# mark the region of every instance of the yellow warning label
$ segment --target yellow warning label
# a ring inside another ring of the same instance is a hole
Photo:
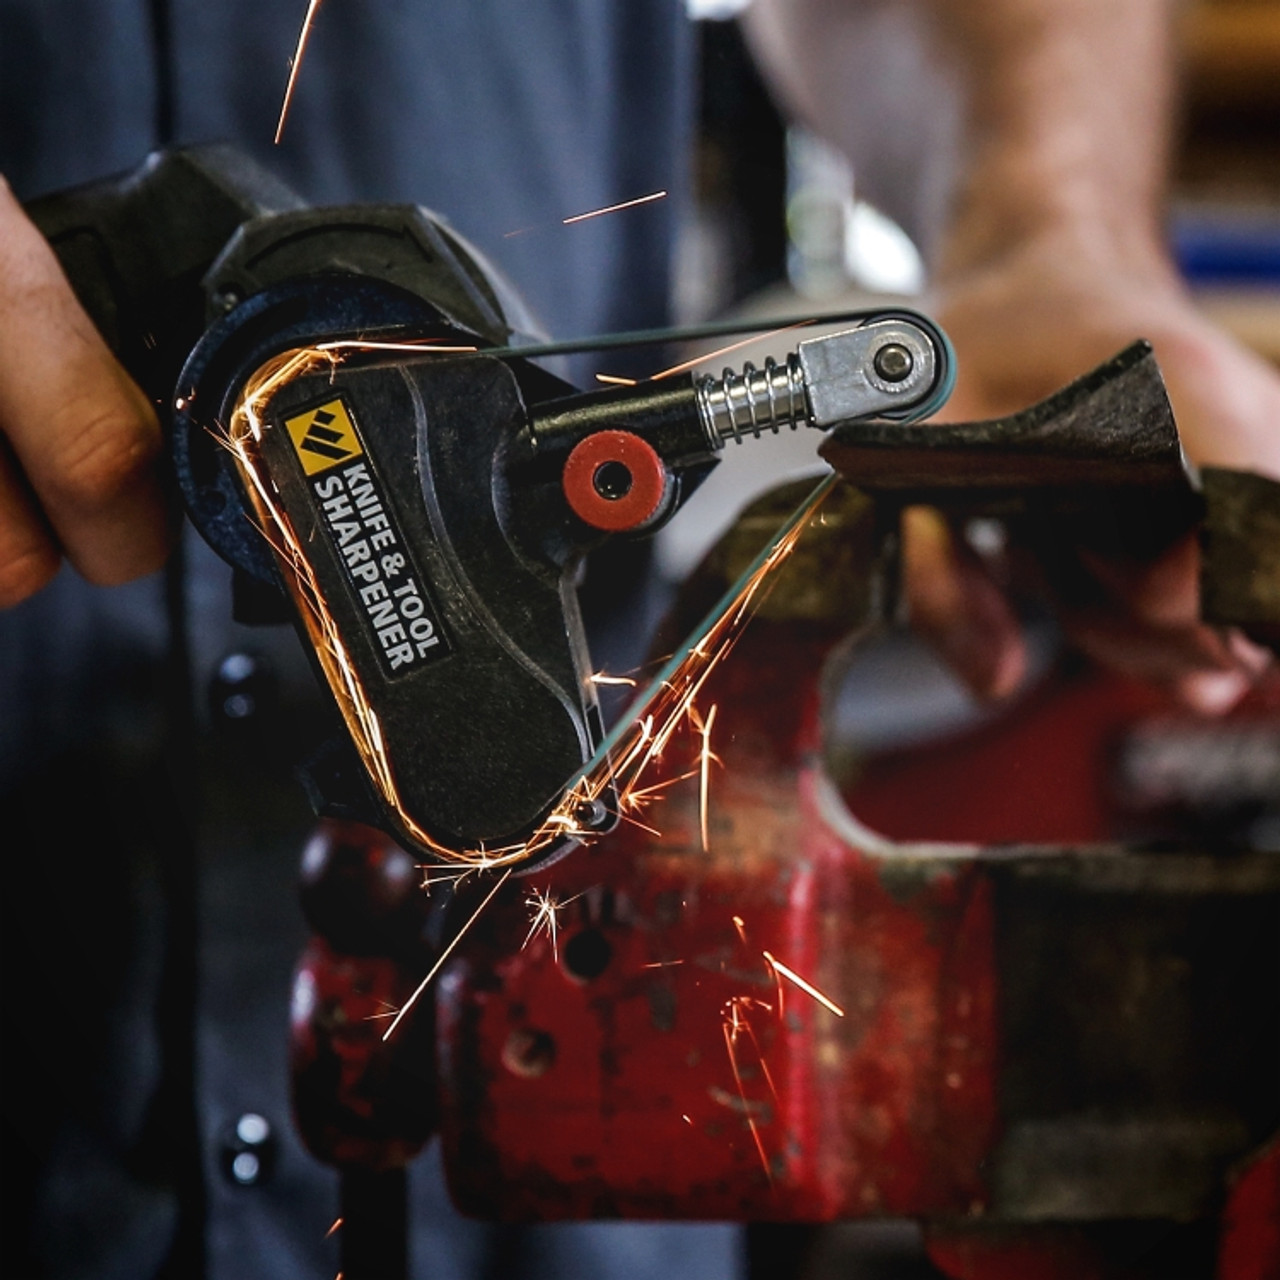
[[[345,402],[339,397],[285,420],[285,425],[306,475],[311,476],[362,455],[363,447]]]

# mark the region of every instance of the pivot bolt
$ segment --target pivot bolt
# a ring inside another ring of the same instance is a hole
[[[887,343],[876,352],[873,362],[873,366],[877,375],[887,382],[901,382],[911,374],[913,367],[912,353],[904,346],[898,343]]]

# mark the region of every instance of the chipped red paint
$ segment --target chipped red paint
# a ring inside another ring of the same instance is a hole
[[[511,880],[464,940],[389,1059],[358,1019],[406,990],[391,962],[312,949],[301,971],[331,996],[329,1020],[306,1019],[295,1034],[309,1141],[328,1158],[366,1164],[404,1156],[428,1129],[429,1056],[422,1041],[436,1007],[440,1121],[450,1186],[464,1211],[501,1221],[611,1217],[809,1222],[896,1215],[924,1219],[931,1258],[949,1275],[976,1280],[1029,1276],[1118,1277],[1105,1205],[1089,1210],[1100,1229],[999,1220],[1009,1202],[985,1180],[1007,1154],[1009,1085],[1001,1050],[1029,1030],[1055,1062],[1076,1061],[1040,1022],[1010,1027],[1019,984],[1010,980],[1008,933],[1045,900],[1010,897],[999,850],[891,848],[852,819],[818,767],[820,670],[842,635],[837,626],[758,620],[708,682],[699,703],[716,707],[708,850],[702,849],[697,779],[676,786],[638,821],[661,828],[661,839],[634,824],[527,881]],[[1096,678],[1045,688],[1007,720],[951,744],[873,763],[852,795],[858,814],[904,838],[963,836],[976,841],[1107,838],[1121,819],[1099,763],[1134,718],[1169,715],[1170,703],[1152,691]],[[1274,1154],[1236,1182],[1224,1218],[1218,1280],[1260,1280],[1280,1267],[1271,1219],[1276,1183]],[[1068,849],[1044,861],[1066,890],[1048,915],[1034,915],[1021,957],[1041,955],[1042,928],[1094,873]],[[526,942],[534,889],[564,901],[556,944],[543,932]],[[392,1060],[420,1073],[423,1097],[380,1095],[379,1075]],[[763,957],[766,949],[840,1006],[840,1017],[776,975]],[[1209,874],[1167,855],[1133,859],[1134,876]],[[698,738],[691,733],[669,751],[661,777],[676,778],[697,763]],[[1139,909],[1128,921],[1173,919],[1161,894],[1123,890]],[[725,1045],[726,1009],[751,1026],[738,1034],[738,1078]],[[1083,950],[1084,961],[1146,963],[1146,951]],[[1280,705],[1276,680],[1243,713],[1274,719]],[[1156,931],[1159,965],[1182,964],[1182,952]],[[1210,891],[1222,911],[1236,901],[1227,878]],[[1051,986],[1050,1016],[1071,1003],[1071,989]],[[1212,945],[1194,955],[1218,981]],[[1102,928],[1114,903],[1100,880]],[[1214,1183],[1196,1213],[1213,1213]]]
[[[719,707],[713,747],[725,766],[712,772],[709,852],[701,850],[696,780],[674,789],[641,819],[662,829],[661,840],[632,825],[533,881],[566,899],[556,957],[542,935],[524,947],[529,886],[511,885],[444,975],[437,993],[444,1157],[455,1197],[466,1212],[510,1221],[607,1217],[813,1221],[889,1216],[982,1224],[996,1197],[983,1178],[1000,1148],[1001,1029],[995,892],[1000,859],[956,846],[949,854],[889,850],[850,820],[817,766],[818,675],[830,636],[792,624],[758,623],[708,684],[702,703]],[[935,1235],[936,1259],[975,1277],[1025,1274],[1028,1257],[1077,1271],[1088,1234],[1006,1231]],[[1096,751],[1117,732],[1116,706],[1144,715],[1167,702],[1105,684],[1084,696],[1094,715],[1081,720],[1051,697],[1042,702],[1040,726],[1022,724],[1020,751],[1041,750],[1041,767],[1051,772],[1059,755],[1080,759],[1079,735]],[[840,1018],[786,983],[784,1013],[747,1006],[777,1098],[744,1038],[740,1093],[725,1049],[722,1010],[734,996],[777,1005],[779,982],[761,956],[766,949],[816,986],[845,1011]],[[972,812],[956,773],[993,796],[982,770],[990,757],[961,745],[951,753],[952,794]],[[684,752],[669,752],[667,777],[691,767],[697,745],[691,734]],[[1014,796],[1009,807],[1036,821],[1035,801]]]
[[[438,992],[446,1161],[458,1203],[468,1212],[509,1219],[599,1216],[820,1220],[894,1213],[970,1213],[982,1208],[981,1158],[995,1137],[990,886],[964,859],[944,874],[886,867],[832,830],[818,811],[816,684],[794,675],[819,670],[830,636],[758,624],[708,685],[703,704],[720,706],[713,747],[725,766],[712,774],[709,853],[701,851],[695,784],[676,788],[643,819],[662,827],[660,842],[634,826],[555,870],[560,897],[585,894],[564,912],[557,962],[545,937],[518,949],[527,927],[523,887],[510,890],[445,975]],[[751,1033],[739,1034],[740,1090],[724,1043],[724,1009],[736,997],[746,997]],[[773,974],[761,955],[767,949],[846,1010],[842,1019]],[[608,943],[609,962],[596,977],[573,973],[588,933]],[[519,1045],[543,1046],[535,1071],[520,1069]],[[673,752],[666,765],[672,777],[689,765]],[[773,661],[780,638],[786,640],[786,662]],[[732,916],[744,920],[745,945]]]

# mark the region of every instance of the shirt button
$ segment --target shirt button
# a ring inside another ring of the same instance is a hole
[[[233,652],[221,660],[210,682],[208,694],[211,715],[216,723],[230,728],[253,720],[271,709],[276,700],[277,682],[271,664],[263,657],[245,652]]]
[[[225,1176],[234,1186],[249,1187],[260,1185],[269,1177],[275,1164],[276,1140],[270,1124],[264,1116],[254,1112],[247,1112],[239,1117],[223,1141],[220,1162]]]

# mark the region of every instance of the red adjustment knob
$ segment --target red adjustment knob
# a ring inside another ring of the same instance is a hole
[[[621,532],[639,528],[651,520],[661,507],[667,490],[668,474],[657,451],[638,435],[622,430],[602,430],[582,439],[569,454],[562,473],[563,492],[571,508],[577,516],[592,527],[609,532]]]

